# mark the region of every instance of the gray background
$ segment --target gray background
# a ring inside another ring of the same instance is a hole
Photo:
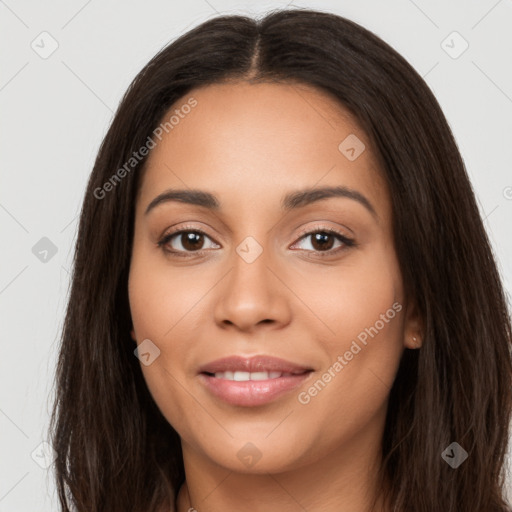
[[[0,404],[0,512],[58,510],[51,473],[51,451],[43,444],[48,421],[58,338],[63,321],[78,214],[93,160],[122,95],[139,70],[162,47],[192,27],[219,13],[261,14],[270,9],[298,6],[316,8],[346,16],[376,33],[403,55],[424,77],[438,99],[450,123],[467,166],[509,295],[512,285],[512,245],[510,234],[512,215],[512,66],[512,0],[449,1],[401,0],[386,1],[253,2],[230,0],[192,0],[187,3],[83,0],[39,2],[0,1],[0,35],[2,46],[0,69],[1,151],[0,223],[3,229],[0,274],[0,306],[2,310],[2,341]],[[59,48],[47,55],[57,43]]]

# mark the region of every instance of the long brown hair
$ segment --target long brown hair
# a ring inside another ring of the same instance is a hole
[[[511,320],[496,264],[460,153],[439,104],[421,77],[397,52],[368,30],[338,15],[306,9],[274,11],[259,20],[241,16],[219,16],[194,28],[158,53],[136,77],[123,98],[100,149],[86,191],[80,218],[71,287],[56,374],[56,395],[49,433],[56,454],[55,471],[62,511],[151,511],[164,504],[173,509],[174,494],[185,479],[179,436],[161,414],[146,386],[130,335],[131,323],[127,287],[133,232],[135,202],[146,157],[113,182],[111,177],[145,144],[170,107],[194,88],[228,80],[265,80],[310,84],[327,93],[355,115],[370,139],[391,193],[394,241],[408,299],[415,301],[424,323],[423,344],[421,350],[405,350],[391,391],[382,448],[383,452],[382,479],[390,482],[389,498],[396,510],[411,512],[508,512],[504,494],[504,460],[507,448],[512,404]],[[454,441],[468,452],[468,459],[454,470],[440,455]]]

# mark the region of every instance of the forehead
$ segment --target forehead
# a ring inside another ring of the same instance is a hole
[[[356,189],[371,197],[384,217],[389,207],[386,188],[369,141],[354,117],[329,94],[307,85],[276,82],[260,83],[235,82],[210,85],[192,90],[172,106],[161,121],[166,122],[174,115],[172,125],[149,154],[139,196],[146,207],[154,196],[169,188],[197,188],[207,190],[220,197],[222,202],[237,203],[261,208],[263,199],[279,201],[283,191],[304,187],[341,185]],[[191,98],[197,102],[193,108],[182,108]]]

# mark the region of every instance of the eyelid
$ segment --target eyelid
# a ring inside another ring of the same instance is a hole
[[[358,247],[358,244],[353,237],[348,236],[342,231],[339,229],[320,224],[312,227],[302,229],[297,240],[292,245],[292,247],[306,237],[314,234],[323,232],[335,237],[342,243],[342,246],[324,251],[314,251],[308,250],[304,251],[312,255],[309,257],[322,258],[334,257],[339,253],[348,249]]]
[[[312,227],[304,228],[299,232],[299,236],[298,240],[305,235],[310,235],[314,233],[320,232],[322,231],[338,235],[348,240],[352,238],[343,232],[339,229],[320,224]]]
[[[172,237],[185,232],[192,232],[201,234],[208,238],[217,245],[221,245],[217,241],[204,230],[195,226],[189,225],[178,225],[178,227],[174,227],[166,231],[159,237],[159,241],[157,243],[158,246],[162,246],[168,243]],[[192,253],[199,254],[202,250],[198,251],[189,251],[192,255]],[[185,252],[183,251],[174,251],[177,252]]]

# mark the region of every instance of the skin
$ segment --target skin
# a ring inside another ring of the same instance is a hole
[[[132,338],[139,344],[148,338],[160,349],[160,356],[142,370],[150,391],[163,414],[181,437],[186,478],[177,500],[178,512],[194,507],[200,512],[225,510],[278,511],[367,511],[376,486],[376,476],[381,458],[380,446],[390,390],[404,348],[418,348],[421,342],[420,325],[413,303],[405,304],[401,274],[392,239],[390,196],[368,139],[353,117],[331,97],[312,87],[294,84],[233,82],[203,87],[190,92],[170,109],[180,108],[191,95],[199,102],[150,152],[136,204],[134,241],[129,280],[129,295],[133,324]],[[247,356],[266,354],[315,368],[305,384],[270,403],[256,407],[231,406],[211,395],[196,376],[200,365],[232,354]],[[308,404],[299,403],[298,394],[309,389],[349,348],[360,333],[374,324],[396,302],[403,308],[362,348]],[[346,186],[364,195],[373,206],[379,219],[353,198],[331,197],[291,211],[281,210],[280,199],[288,192],[319,186]],[[214,194],[221,204],[219,211],[175,201],[162,203],[145,215],[145,210],[156,196],[173,188],[203,190]],[[195,253],[180,234],[166,244],[186,257],[167,254],[157,242],[173,228],[205,231]],[[334,253],[343,243],[333,235],[321,246],[301,230],[314,233],[331,228],[356,241],[356,245]],[[352,162],[337,147],[350,134],[355,134],[367,148]],[[259,257],[249,264],[235,250],[248,235],[263,248]],[[250,441],[262,456],[256,464],[248,468],[236,454]],[[333,253],[321,259],[322,247]],[[379,510],[391,510],[379,500]]]

